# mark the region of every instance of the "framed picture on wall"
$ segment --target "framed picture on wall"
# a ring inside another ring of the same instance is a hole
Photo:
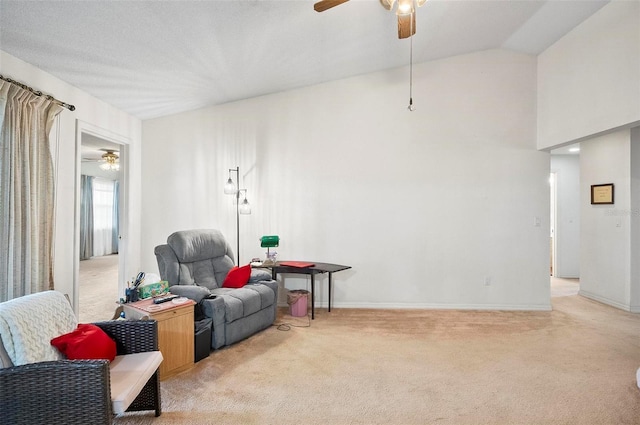
[[[606,204],[614,204],[614,183],[608,184],[591,185],[591,205]]]

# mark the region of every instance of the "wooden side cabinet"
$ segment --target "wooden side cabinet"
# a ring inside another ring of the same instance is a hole
[[[123,305],[126,319],[137,320],[147,318],[158,321],[158,340],[159,348],[163,356],[163,361],[160,366],[160,379],[163,380],[189,369],[194,365],[194,303],[191,299],[187,303],[177,305],[170,302],[157,305],[153,304],[153,300],[149,299]]]

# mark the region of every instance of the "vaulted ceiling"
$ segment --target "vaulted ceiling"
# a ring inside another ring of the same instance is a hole
[[[0,0],[0,49],[53,75],[141,119],[147,119],[407,65],[409,61],[409,39],[398,40],[395,14],[384,9],[377,0],[353,0],[322,13],[313,11],[313,0],[163,1],[42,1]],[[423,62],[487,49],[504,48],[536,56],[606,4],[606,0],[429,0],[417,12],[417,34],[413,37],[414,63]],[[20,75],[6,75],[19,81]]]

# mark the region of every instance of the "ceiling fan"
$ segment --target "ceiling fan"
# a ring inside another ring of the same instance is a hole
[[[398,5],[396,11],[398,22],[398,37],[402,39],[410,37],[416,33],[416,26],[415,9],[416,5],[421,7],[427,0],[398,0]],[[346,2],[350,0],[322,0],[314,4],[314,10],[318,12],[322,12]],[[385,9],[392,10],[396,2],[396,0],[380,0],[380,2]]]
[[[100,159],[87,158],[83,158],[83,161],[88,162],[100,162],[100,168],[104,170],[111,171],[118,171],[120,167],[119,161],[119,157],[116,150],[109,149],[99,149],[106,152],[101,155]]]

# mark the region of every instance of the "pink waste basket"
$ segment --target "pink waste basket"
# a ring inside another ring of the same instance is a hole
[[[288,295],[287,302],[290,307],[290,315],[294,317],[302,317],[307,315],[307,311],[308,297],[309,291],[303,290],[291,290]]]

